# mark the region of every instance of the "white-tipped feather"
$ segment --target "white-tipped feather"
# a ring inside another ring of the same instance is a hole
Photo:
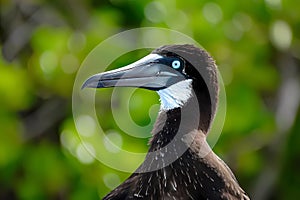
[[[175,108],[182,107],[188,100],[192,95],[192,79],[188,79],[179,82],[165,89],[164,89],[157,91],[160,97],[161,106],[161,110],[170,110]]]

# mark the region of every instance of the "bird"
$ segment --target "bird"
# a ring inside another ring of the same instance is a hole
[[[173,44],[159,47],[146,56],[135,62],[124,67],[93,75],[83,83],[82,88],[136,87],[156,91],[160,98],[160,109],[152,131],[152,137],[149,142],[149,150],[142,163],[132,175],[102,199],[107,200],[117,200],[138,199],[154,200],[158,199],[191,200],[205,199],[246,200],[251,199],[240,186],[231,169],[212,150],[206,140],[208,134],[217,109],[219,88],[218,84],[217,67],[214,60],[207,51],[192,44]]]

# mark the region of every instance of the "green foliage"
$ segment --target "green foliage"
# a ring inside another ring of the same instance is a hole
[[[75,75],[84,59],[91,50],[103,40],[121,31],[133,28],[150,26],[170,28],[184,33],[192,37],[211,53],[218,65],[225,83],[227,99],[227,113],[223,133],[214,149],[234,170],[241,184],[253,199],[294,199],[300,195],[299,152],[300,141],[299,134],[300,115],[297,88],[299,89],[300,21],[299,2],[274,0],[256,1],[182,1],[170,0],[148,1],[123,1],[119,0],[103,1],[9,1],[5,0],[0,2],[1,10],[1,27],[0,31],[2,52],[0,61],[0,199],[99,199],[128,177],[129,173],[120,172],[107,166],[95,159],[81,142],[80,137],[75,127],[72,114],[72,93]],[[132,152],[147,152],[148,138],[135,138],[126,134],[116,123],[111,108],[112,90],[107,89],[96,93],[96,108],[100,125],[109,137],[113,137],[123,149]],[[147,126],[148,137],[159,107],[157,94],[148,91],[138,90],[130,96],[129,109],[132,120],[139,126]],[[145,55],[150,50],[139,50],[122,56],[111,64],[110,68],[116,68],[127,64]],[[126,106],[120,98],[127,99],[131,90],[122,88],[112,104],[121,118],[126,115]],[[117,156],[111,159],[115,159],[121,164],[126,163],[133,168],[139,164],[140,160]],[[106,148],[103,142],[92,137],[87,141],[103,150]],[[87,129],[94,126],[88,118],[82,118],[88,124]],[[282,101],[285,91],[295,91]],[[290,87],[283,87],[289,83],[295,83]],[[123,125],[128,123],[128,119],[123,119]],[[131,130],[137,129],[132,125]],[[291,111],[287,115],[285,110]]]

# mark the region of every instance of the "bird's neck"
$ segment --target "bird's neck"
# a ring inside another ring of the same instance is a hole
[[[156,122],[152,131],[153,137],[151,141],[150,140],[151,146],[149,151],[155,151],[160,149],[164,147],[172,141],[178,132],[182,120],[181,117],[181,108],[174,108],[174,109],[166,111],[162,110],[160,111],[156,120]]]
[[[210,105],[210,101],[208,97],[201,93],[197,95],[192,95],[185,104],[181,107],[176,108],[168,110],[160,110],[155,124],[152,132],[153,136],[152,140],[150,142],[150,152],[158,150],[164,147],[174,140],[177,141],[176,145],[181,145],[180,142],[182,138],[191,137],[187,135],[195,130],[199,130],[205,134],[206,134],[209,128],[211,121],[211,111],[210,107],[205,106]]]
[[[193,130],[197,129],[199,122],[196,117],[192,117],[182,116],[186,113],[183,108],[176,108],[166,111],[162,110],[160,111],[155,124],[152,132],[153,136],[150,142],[150,147],[145,159],[143,163],[137,171],[138,172],[152,171],[156,171],[165,167],[177,160],[188,150],[190,145],[186,141],[188,138],[191,145],[192,140],[189,139],[189,134],[194,131]],[[189,116],[193,116],[192,112]]]
[[[205,135],[208,133],[213,116],[212,109],[211,98],[208,91],[203,88],[199,88],[194,89],[189,98],[185,101],[183,105],[167,110],[161,108],[152,131],[153,137],[152,141],[159,140],[159,146],[163,146],[168,143],[179,133],[183,135],[189,133],[194,130],[198,130],[202,131]]]
[[[211,106],[209,92],[202,92],[205,88],[197,87],[199,88],[194,89],[192,94],[182,106],[167,110],[161,109],[158,115],[156,122],[152,131],[153,136],[150,142],[150,147],[144,163],[141,167],[140,171],[144,171],[146,166],[148,171],[154,170],[169,164],[183,155],[190,147],[195,138],[193,133],[201,131],[205,136],[208,132],[211,120]]]

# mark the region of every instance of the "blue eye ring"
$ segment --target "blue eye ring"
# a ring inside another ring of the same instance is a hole
[[[179,60],[174,60],[172,63],[172,67],[175,69],[179,69],[181,66],[181,64]]]

